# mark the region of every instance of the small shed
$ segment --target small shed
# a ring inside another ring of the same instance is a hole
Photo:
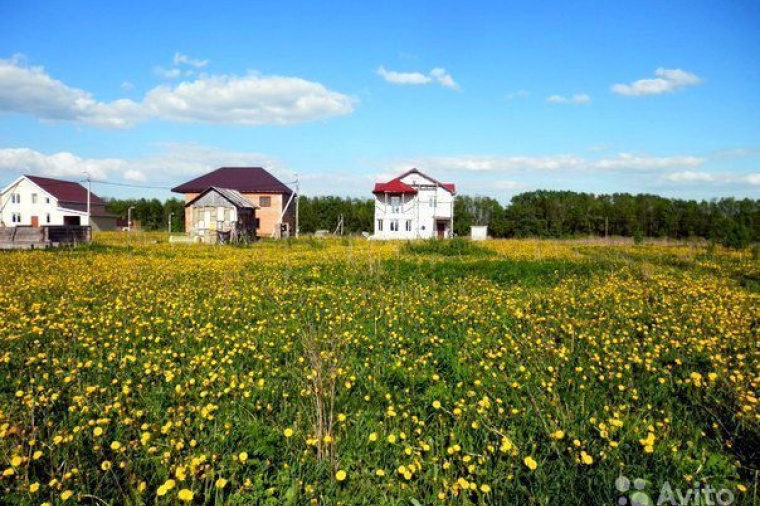
[[[249,241],[255,239],[256,221],[256,207],[249,202],[239,191],[226,188],[210,187],[203,191],[185,205],[186,213],[189,219],[190,227],[188,231],[191,236],[199,237],[203,243],[211,244],[234,242],[245,240]]]

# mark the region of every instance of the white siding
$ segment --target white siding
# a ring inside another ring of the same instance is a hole
[[[0,219],[5,226],[32,225],[32,217],[36,216],[40,225],[63,225],[65,216],[79,216],[81,225],[88,225],[87,213],[63,209],[59,208],[56,199],[27,178],[22,177],[4,189],[0,197]],[[21,218],[19,222],[13,222],[14,215]],[[46,221],[49,214],[50,222]],[[18,197],[19,202],[15,202]],[[15,199],[13,195],[17,195]]]
[[[418,173],[411,173],[400,180],[418,190],[418,194],[404,194],[398,213],[391,204],[391,195],[375,194],[375,211],[374,238],[381,239],[412,239],[437,237],[437,223],[442,223],[444,227],[443,233],[444,237],[451,237],[453,232],[452,228],[453,218],[454,195],[446,189]],[[397,220],[398,226],[396,230],[391,227]],[[407,229],[407,222],[411,222],[409,229]],[[382,229],[379,222],[382,221]]]

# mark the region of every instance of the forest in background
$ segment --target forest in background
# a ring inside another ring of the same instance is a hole
[[[516,195],[506,207],[493,198],[480,196],[458,196],[456,200],[454,231],[457,236],[469,236],[471,225],[487,225],[491,236],[496,238],[525,237],[554,238],[622,236],[639,240],[645,237],[684,239],[703,238],[734,247],[742,247],[760,240],[760,200],[727,198],[701,201],[664,198],[656,195],[619,193],[607,195],[562,191],[537,190]],[[300,196],[300,233],[309,234],[321,230],[336,231],[342,215],[344,234],[355,234],[373,231],[374,200],[368,199],[321,196],[316,197]],[[171,232],[184,232],[184,201],[175,198],[162,202],[157,199],[109,199],[107,209],[126,219],[128,207],[133,207],[132,216],[144,230],[168,230],[170,212],[172,216]]]

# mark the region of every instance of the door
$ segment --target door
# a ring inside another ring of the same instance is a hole
[[[38,227],[39,225],[39,223],[38,216],[32,216],[31,219],[31,226],[34,227]]]
[[[437,221],[436,224],[436,234],[438,238],[444,238],[445,234],[445,230],[446,224],[444,221]]]

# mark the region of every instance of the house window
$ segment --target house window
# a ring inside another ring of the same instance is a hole
[[[18,204],[21,202],[20,199],[20,195],[21,194],[15,193],[11,195],[11,203],[14,204]]]
[[[435,197],[431,197],[430,202],[429,200],[430,206],[431,207],[436,207],[436,202]]]
[[[390,223],[390,231],[398,231],[399,229],[399,221],[397,220],[391,220]]]
[[[260,218],[255,218],[255,229],[257,229],[257,231],[260,227]]]
[[[217,210],[217,221],[219,222],[223,222],[225,219],[225,208],[223,207],[218,207]]]
[[[259,199],[259,206],[262,207],[271,207],[271,197],[269,196],[261,196]]]
[[[33,193],[31,196],[31,200],[32,204],[37,204],[37,200],[38,196],[36,193]]]
[[[19,213],[12,213],[11,219],[12,223],[21,223],[21,214]]]
[[[382,219],[378,219],[377,221],[377,225],[378,231],[383,231],[383,221]]]
[[[405,230],[408,232],[412,231],[412,220],[406,220],[406,223]]]
[[[50,204],[51,200],[50,202],[50,197],[46,197],[45,199],[45,203],[48,204]]]
[[[51,217],[50,213],[47,213],[46,216],[46,223],[51,223]]]
[[[394,213],[400,213],[401,209],[401,198],[397,196],[393,196],[395,197],[391,197],[391,212]]]

